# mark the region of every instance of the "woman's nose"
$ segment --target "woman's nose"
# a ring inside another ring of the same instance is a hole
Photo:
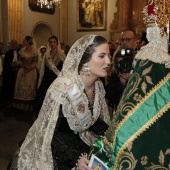
[[[109,54],[106,59],[106,62],[109,66],[111,62],[111,56]]]

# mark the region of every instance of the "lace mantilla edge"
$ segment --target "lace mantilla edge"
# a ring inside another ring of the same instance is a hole
[[[145,60],[149,60],[155,63],[164,64],[165,64],[165,68],[170,68],[170,55],[166,52],[159,49],[155,47],[147,47],[143,48],[139,51],[135,57],[136,60],[140,60],[138,59]]]

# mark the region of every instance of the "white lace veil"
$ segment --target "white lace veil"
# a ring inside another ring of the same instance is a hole
[[[68,54],[64,63],[62,71],[56,80],[52,84],[48,90],[44,101],[38,117],[29,131],[20,149],[17,166],[19,170],[53,170],[53,160],[51,150],[51,143],[54,131],[58,117],[60,106],[66,100],[64,95],[67,89],[65,89],[69,86],[70,82],[73,82],[78,79],[78,66],[85,50],[93,41],[96,35],[86,35],[78,40],[71,48]],[[100,102],[100,97],[95,100]],[[102,96],[104,99],[104,92]],[[100,112],[98,111],[96,108],[96,112]],[[69,76],[69,81],[67,80]],[[103,112],[105,113],[105,109]],[[69,105],[68,108],[69,110]]]
[[[95,37],[95,35],[87,35],[85,36],[80,39],[76,41],[69,51],[68,55],[67,56],[63,66],[62,73],[61,75],[63,76],[67,75],[68,76],[72,76],[70,77],[74,76],[77,77],[78,75],[78,66],[82,57],[83,54],[88,45],[92,43]]]

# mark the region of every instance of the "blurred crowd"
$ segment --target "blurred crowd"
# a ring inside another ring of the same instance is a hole
[[[49,37],[47,46],[42,44],[39,48],[36,47],[36,43],[31,36],[24,36],[22,44],[19,44],[17,40],[11,40],[7,45],[6,51],[4,50],[3,43],[0,44],[0,100],[0,104],[12,108],[28,113],[37,111],[35,115],[38,115],[39,110],[43,101],[46,91],[51,83],[57,76],[59,72],[62,68],[62,65],[68,52],[70,48],[69,46],[59,42],[58,37],[54,36]],[[35,100],[38,96],[38,101],[35,102]]]
[[[37,117],[39,112],[47,90],[50,85],[53,81],[58,75],[62,68],[63,63],[69,51],[70,46],[60,42],[56,36],[49,37],[48,41],[48,45],[42,45],[38,48],[36,47],[36,43],[31,36],[25,36],[21,45],[17,40],[11,40],[7,45],[7,50],[4,52],[3,43],[1,43],[0,50],[0,88],[1,92],[0,103],[19,110],[26,112],[34,112],[34,118]],[[133,69],[133,58],[135,54],[140,48],[148,43],[146,38],[146,34],[144,31],[141,35],[136,33],[133,29],[128,28],[122,31],[120,38],[114,41],[115,42],[108,41],[109,48],[110,52],[110,61],[111,59],[110,69],[108,69],[108,76],[100,79],[104,85],[106,92],[106,99],[110,112],[111,118],[113,117],[113,113],[116,109],[120,99],[123,91],[129,79]],[[133,54],[127,55],[126,56],[121,54],[121,49],[131,49]],[[121,69],[122,66],[131,68],[126,68],[123,72]],[[125,62],[125,66],[123,65]],[[126,63],[125,58],[127,61]]]

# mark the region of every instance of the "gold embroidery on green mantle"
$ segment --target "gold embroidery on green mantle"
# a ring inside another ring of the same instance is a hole
[[[170,170],[170,163],[169,161],[168,167],[167,169],[164,165],[165,161],[164,163],[165,159],[165,157],[170,155],[170,149],[167,149],[165,153],[164,154],[162,150],[161,150],[159,155],[158,158],[160,165],[159,165],[152,163],[151,162],[152,165],[148,167],[145,166],[147,166],[148,162],[148,157],[147,156],[143,156],[141,159],[141,164],[146,167],[145,168],[147,170],[161,170],[159,169],[164,170]]]
[[[122,154],[127,147],[129,145],[139,136],[163,115],[170,107],[170,102],[166,105],[150,120],[140,129],[133,135],[128,139],[120,149],[118,153],[114,162],[114,166],[113,170],[116,170],[118,166],[118,162]],[[140,106],[145,101],[154,93],[169,79],[170,79],[170,72],[166,77],[155,86],[142,100],[135,106],[133,110],[129,111],[129,112],[118,126],[113,136],[113,144],[115,143],[116,135],[121,126],[127,121],[127,120]],[[112,143],[107,143],[109,141],[105,140],[106,143],[109,144],[112,149],[113,147],[113,145],[110,145]]]
[[[145,76],[145,81],[142,82],[141,88],[144,94],[146,94],[147,87],[147,83],[151,84],[152,86],[153,84],[151,77],[147,75],[147,74],[151,72],[152,68],[152,66],[150,66],[150,67],[145,69],[144,71],[143,69],[142,75]]]
[[[152,69],[152,65],[142,71],[142,73],[133,73],[133,81],[129,81],[126,87],[126,89],[131,89],[128,91],[124,90],[126,91],[123,93],[127,95],[122,95],[119,106],[118,105],[117,112],[115,113],[122,115],[120,116],[124,117],[123,113],[127,113],[128,111],[133,109],[135,106],[134,102],[127,102],[127,101],[131,95],[137,91],[140,83],[143,81],[141,85],[142,87],[142,89],[141,89],[144,94],[146,94],[147,85],[146,83],[153,85],[152,79],[151,78],[148,74],[150,73]],[[147,61],[140,61],[139,66],[142,67],[146,66],[147,65],[149,61],[145,60]],[[136,102],[138,102],[137,100]]]
[[[133,144],[130,144],[123,153],[120,158],[120,159],[119,163],[120,162],[119,170],[125,170],[124,166],[122,165],[125,163],[129,165],[127,167],[129,168],[126,170],[135,170],[136,165],[138,160],[136,160],[132,152],[131,153],[132,145]]]
[[[132,89],[128,91],[126,95],[121,95],[123,96],[120,102],[119,106],[117,110],[114,114],[114,118],[118,116],[115,114],[119,114],[123,117],[127,116],[126,115],[122,115],[123,112],[125,112],[127,113],[134,108],[136,104],[135,104],[132,102],[126,102],[133,93],[138,90],[139,85],[143,79],[145,79],[151,84],[153,84],[151,80],[150,76],[146,75],[151,72],[152,66],[151,64],[151,66],[147,68],[141,73],[143,75],[141,75],[138,73],[133,73],[133,79],[134,81],[128,83],[127,86],[128,89]],[[113,132],[116,127],[119,128],[121,125],[119,121],[115,122],[113,122],[114,120],[113,118],[112,125],[110,128],[112,128],[111,132]],[[107,138],[105,134],[104,139],[104,143],[105,143],[111,147],[112,147],[113,143],[112,139],[110,142]],[[149,61],[147,60],[143,61],[142,59],[139,63],[139,66],[142,67],[146,66],[147,65]],[[139,99],[135,100],[136,98],[135,99],[134,97],[134,101],[139,102]],[[110,137],[113,134],[109,134]],[[108,129],[106,132],[107,135],[108,131]],[[114,135],[115,137],[115,133],[114,131]]]
[[[148,122],[135,134],[129,138],[119,150],[115,160],[114,166],[114,170],[116,170],[116,169],[118,165],[118,160],[119,160],[121,155],[124,151],[125,148],[132,142],[141,134],[148,128],[157,120],[170,108],[170,103],[168,103],[165,107],[160,110],[159,113],[155,116]],[[128,113],[125,117],[119,124],[115,131],[113,133],[115,134],[112,134],[114,143],[112,143],[107,140],[106,135],[105,135],[104,139],[104,143],[108,145],[113,149],[113,144],[115,143],[116,135],[118,131],[120,128],[124,123],[140,106],[143,103],[155,92],[170,78],[170,72],[166,77],[155,86],[136,106],[130,111]]]

